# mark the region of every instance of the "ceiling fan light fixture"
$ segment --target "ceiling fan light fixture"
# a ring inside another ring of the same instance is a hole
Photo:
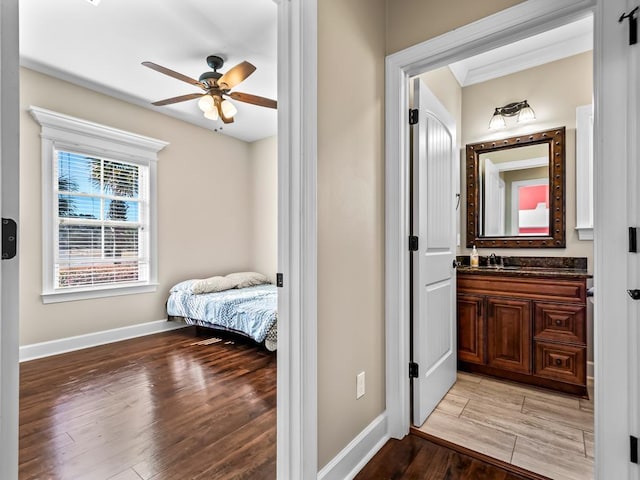
[[[211,120],[218,120],[219,116],[217,109],[213,108],[214,109],[204,112],[204,117]]]
[[[214,100],[212,96],[210,95],[203,95],[198,102],[198,106],[204,113],[214,110]]]
[[[227,100],[223,100],[220,106],[221,106],[222,114],[227,118],[231,118],[235,116],[237,112],[237,108],[229,101]]]

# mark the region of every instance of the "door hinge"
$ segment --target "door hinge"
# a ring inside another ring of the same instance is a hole
[[[630,462],[633,463],[638,464],[638,438],[634,436],[630,436]]]
[[[409,112],[409,123],[410,125],[414,125],[418,123],[418,118],[419,114],[418,113],[418,109],[410,109]]]
[[[276,286],[279,287],[283,287],[284,284],[283,279],[283,273],[277,273],[276,276]]]
[[[637,43],[638,31],[637,19],[635,15],[639,7],[635,7],[632,11],[627,14],[623,13],[619,18],[619,23],[623,23],[624,19],[628,19],[629,23],[629,45],[633,45]]]
[[[635,227],[628,227],[629,238],[628,243],[628,252],[631,253],[637,253],[637,228]]]
[[[419,376],[419,366],[418,364],[414,362],[410,362],[409,365],[409,377],[412,378],[418,378]]]
[[[419,247],[419,240],[417,236],[410,236],[409,239],[409,251],[417,251]]]
[[[2,259],[4,260],[13,258],[16,256],[17,244],[17,223],[12,219],[6,218],[2,218]]]

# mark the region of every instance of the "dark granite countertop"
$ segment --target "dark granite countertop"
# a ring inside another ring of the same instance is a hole
[[[529,277],[552,277],[575,278],[590,278],[593,276],[583,269],[565,268],[537,267],[528,267],[516,266],[498,267],[488,266],[472,267],[463,265],[457,268],[458,273],[481,275],[497,275],[506,276]]]
[[[458,273],[481,275],[499,275],[527,277],[552,277],[575,278],[592,278],[587,269],[587,259],[583,257],[540,257],[498,256],[493,258],[485,256],[480,256],[480,267],[470,267],[469,256],[457,256]]]

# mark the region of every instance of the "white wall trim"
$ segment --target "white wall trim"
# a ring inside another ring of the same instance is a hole
[[[318,473],[318,480],[352,480],[357,474],[373,457],[389,439],[387,432],[387,423],[386,412],[376,418],[363,430],[340,452]]]
[[[120,341],[157,333],[179,329],[188,327],[188,325],[177,321],[168,321],[165,319],[102,331],[33,344],[20,346],[19,353],[20,362],[41,358]]]
[[[278,330],[277,409],[277,479],[282,480],[311,480],[317,477],[317,240],[316,210],[317,118],[317,0],[276,0],[278,7],[278,269],[284,275],[284,287],[279,290],[278,300],[279,318]]]
[[[409,77],[523,38],[590,15],[597,0],[567,0],[561,3],[551,0],[530,0],[386,57],[385,159],[385,301],[386,391],[389,437],[401,438],[409,432],[409,408],[410,404],[408,375],[409,349],[409,296],[407,239],[409,234],[409,128],[407,120]]]
[[[519,48],[510,48],[502,49],[499,55],[485,55],[485,61],[481,63],[476,61],[470,63],[463,61],[450,65],[450,68],[460,85],[464,87],[507,75],[591,50],[593,46],[593,35],[590,21],[584,20],[578,24],[571,26],[570,30],[564,29],[565,33],[559,35],[557,31],[553,36],[549,35],[535,42],[524,41]]]

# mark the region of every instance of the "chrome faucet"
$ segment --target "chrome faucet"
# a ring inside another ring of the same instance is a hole
[[[503,258],[501,257],[496,257],[495,253],[491,253],[488,260],[488,266],[492,266],[496,268],[502,268],[503,266]]]

